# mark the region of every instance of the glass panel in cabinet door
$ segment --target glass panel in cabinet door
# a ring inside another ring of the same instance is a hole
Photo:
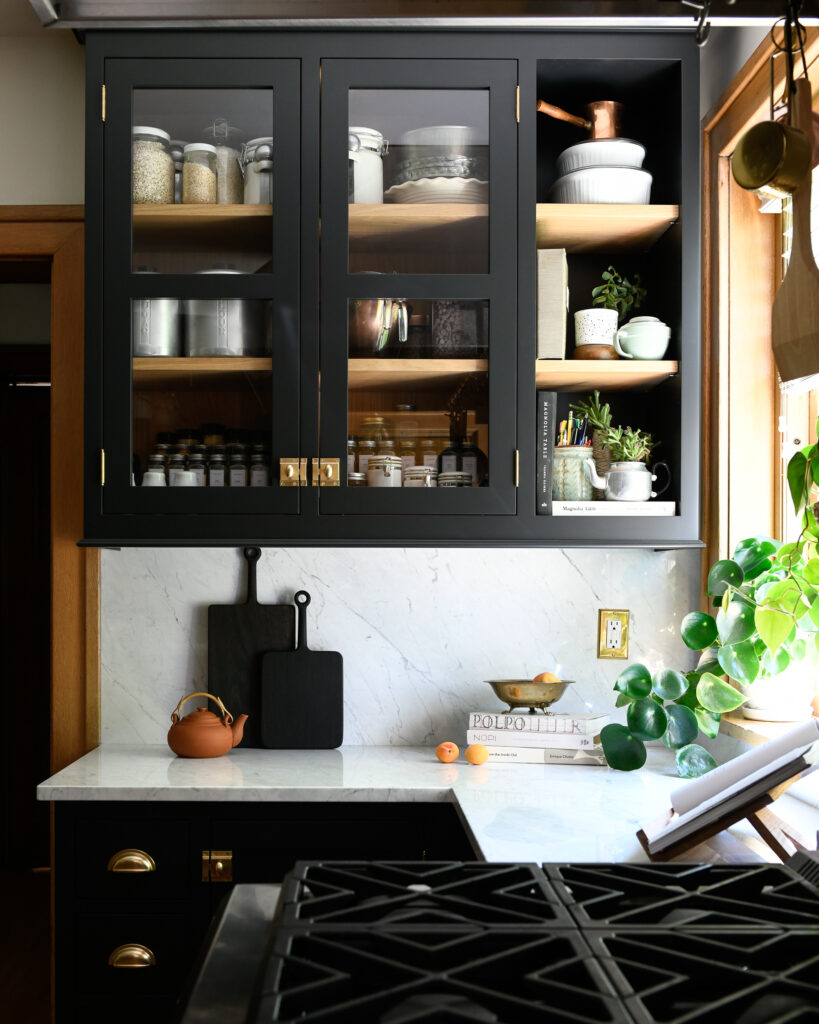
[[[383,298],[350,300],[348,306],[348,433],[346,486],[350,488],[421,487],[476,487],[489,485],[489,308],[486,300]]]
[[[206,298],[137,298],[132,300],[132,486],[223,488],[271,486],[271,465],[273,412],[271,306],[270,301],[219,297]],[[207,510],[209,498],[202,496],[203,510]]]
[[[134,272],[201,273],[220,267],[247,274],[272,271],[272,192],[275,130],[273,89],[266,88],[174,88],[139,88],[133,90],[131,151],[133,219],[133,267]]]
[[[489,268],[489,89],[368,89],[349,89],[348,130],[349,271],[353,273],[456,274],[486,274]]]

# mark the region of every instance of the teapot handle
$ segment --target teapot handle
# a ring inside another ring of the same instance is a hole
[[[194,697],[206,697],[215,701],[219,708],[228,725],[232,725],[233,717],[227,710],[218,696],[203,692],[196,692],[183,697],[179,702],[171,717],[173,724],[177,724],[180,718],[180,713],[183,703]]]
[[[667,478],[663,485],[656,491],[651,491],[651,497],[656,497],[664,493],[669,487],[671,480],[671,472],[666,462],[656,462],[652,468],[652,481],[656,481],[657,477],[654,471],[660,468],[664,469],[667,475]]]

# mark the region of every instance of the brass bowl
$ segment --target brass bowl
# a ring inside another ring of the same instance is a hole
[[[532,713],[538,709],[544,710],[557,701],[573,681],[569,680],[561,680],[552,682],[527,680],[487,680],[489,684],[499,699],[507,703],[510,711],[518,707],[528,707]]]

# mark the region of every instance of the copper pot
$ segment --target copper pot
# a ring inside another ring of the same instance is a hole
[[[803,130],[779,121],[767,120],[755,125],[742,136],[733,153],[731,163],[734,180],[743,189],[754,191],[762,188],[781,193],[790,193],[803,182],[811,169],[813,141]]]
[[[604,139],[619,138],[623,107],[621,103],[614,101],[595,101],[586,105],[587,118],[583,118],[569,113],[543,100],[537,100],[537,110],[553,118],[570,123],[588,130],[590,139]]]

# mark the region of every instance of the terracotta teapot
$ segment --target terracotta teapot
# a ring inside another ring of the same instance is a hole
[[[167,741],[170,747],[179,757],[204,758],[221,756],[240,743],[243,733],[244,724],[248,716],[244,714],[239,715],[235,722],[219,698],[209,693],[197,692],[186,696],[181,699],[171,717],[173,723],[168,733]],[[220,709],[221,717],[201,706],[181,719],[180,714],[183,703],[194,697],[205,697],[215,701]]]

